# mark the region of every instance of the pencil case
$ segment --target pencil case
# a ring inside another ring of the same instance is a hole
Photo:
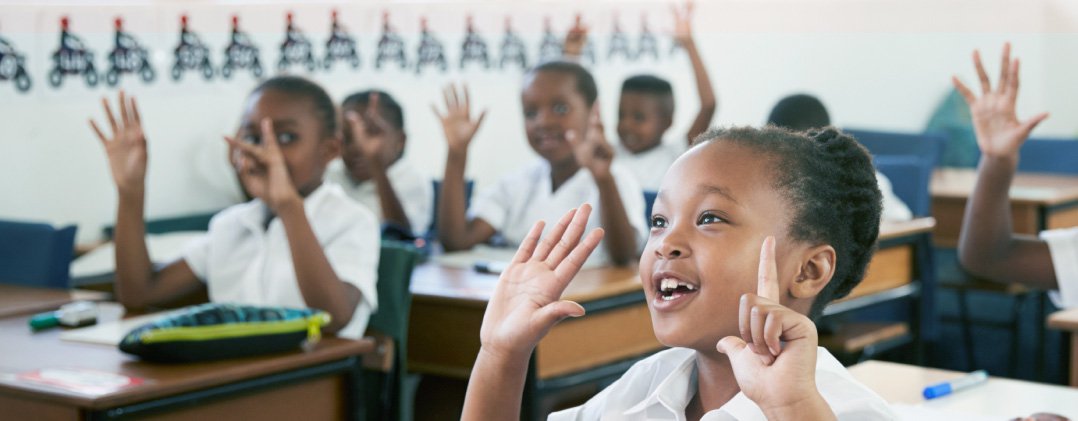
[[[263,307],[221,303],[210,303],[185,308],[131,330],[119,344],[120,350],[148,361],[163,362],[191,362],[243,357],[263,354],[293,351],[305,343],[313,343],[319,340],[322,327],[329,323],[331,317],[321,310],[277,307]]]

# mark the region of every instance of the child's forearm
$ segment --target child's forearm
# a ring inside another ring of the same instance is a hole
[[[629,220],[616,183],[612,175],[609,175],[595,179],[600,193],[601,211],[600,220],[606,233],[606,247],[614,263],[619,266],[628,265],[636,256],[636,238],[634,230]]]
[[[149,293],[150,285],[153,281],[153,266],[149,256],[145,241],[144,208],[145,188],[140,186],[126,191],[119,191],[116,224],[114,228],[116,292],[117,299],[126,307],[140,309],[153,303]]]
[[[277,207],[278,216],[284,227],[300,292],[307,306],[323,310],[330,314],[332,320],[325,330],[334,333],[348,324],[361,298],[361,293],[356,287],[340,280],[330,264],[309,223],[302,200]]]
[[[405,228],[411,229],[410,222],[396,193],[391,184],[386,170],[381,164],[372,162],[371,167],[372,177],[375,183],[383,218],[386,222],[390,222]]]
[[[469,226],[466,215],[464,176],[467,158],[467,151],[450,151],[448,154],[438,207],[438,223],[437,227],[439,238],[446,251],[467,250],[476,244],[470,239]]]
[[[817,391],[811,398],[789,405],[773,408],[762,407],[763,412],[768,420],[778,421],[791,420],[822,421],[829,421],[837,419],[834,413],[830,407],[820,394]]]
[[[516,356],[505,356],[492,354],[485,349],[481,348],[471,373],[466,394],[461,421],[482,420],[516,420],[520,418],[521,403],[530,355]]]
[[[696,46],[694,41],[691,39],[683,45],[688,53],[691,61],[697,87],[700,106],[700,108],[687,134],[688,141],[691,143],[697,136],[707,130],[710,124],[717,107],[717,103],[712,85],[703,60]]]

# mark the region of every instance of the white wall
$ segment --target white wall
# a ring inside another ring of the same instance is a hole
[[[244,96],[257,82],[244,73],[225,83],[219,76],[208,82],[189,72],[179,84],[168,77],[182,12],[189,13],[192,28],[212,47],[214,65],[220,65],[229,30],[229,15],[239,13],[242,25],[262,48],[262,61],[272,72],[288,9],[322,54],[331,8],[339,9],[343,21],[360,40],[363,66],[356,72],[339,65],[334,71],[311,74],[338,99],[357,89],[377,87],[390,91],[404,105],[410,140],[405,157],[433,176],[441,177],[445,151],[439,125],[429,109],[445,82],[463,80],[471,84],[473,102],[491,111],[473,146],[469,174],[481,187],[533,157],[524,140],[519,104],[520,71],[455,70],[466,13],[473,12],[478,27],[496,53],[506,14],[524,35],[534,62],[543,15],[550,15],[557,29],[565,30],[578,10],[593,26],[600,57],[604,57],[614,9],[634,42],[641,14],[648,14],[653,31],[671,27],[668,1],[497,1],[319,2],[142,0],[79,2],[0,1],[0,34],[28,56],[34,87],[29,94],[17,94],[9,80],[0,84],[0,217],[80,224],[79,241],[92,241],[115,216],[115,195],[103,152],[86,124],[87,117],[101,118],[99,97],[115,93],[102,85],[89,89],[79,80],[68,78],[60,90],[46,86],[50,54],[57,48],[59,16],[69,15],[72,29],[96,51],[99,71],[112,44],[112,18],[123,15],[126,27],[153,51],[158,80],[148,85],[128,76],[120,85],[139,98],[150,143],[147,209],[149,218],[222,208],[240,198],[225,160],[221,135],[235,130]],[[720,100],[715,124],[760,124],[779,97],[802,90],[824,98],[837,125],[905,131],[921,131],[936,103],[946,94],[952,73],[973,82],[970,51],[981,48],[994,74],[1002,41],[1011,40],[1024,65],[1019,115],[1048,110],[1054,114],[1035,134],[1046,136],[1074,136],[1078,118],[1078,85],[1070,80],[1078,69],[1078,5],[1066,0],[697,0],[696,33]],[[600,99],[612,142],[618,90],[624,76],[646,72],[665,76],[675,84],[678,112],[670,141],[680,141],[697,107],[690,65],[684,55],[668,56],[669,38],[660,38],[661,62],[601,62],[592,68],[600,84]],[[451,68],[447,75],[428,69],[423,73],[373,70],[374,47],[383,10],[389,10],[414,59],[420,15],[425,15],[446,46]]]

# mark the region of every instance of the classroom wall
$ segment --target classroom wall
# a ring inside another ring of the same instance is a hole
[[[641,15],[647,15],[653,32],[672,27],[668,1],[464,1],[334,2],[133,0],[65,2],[0,0],[0,34],[26,55],[34,86],[28,94],[17,93],[9,80],[0,84],[0,217],[79,224],[79,241],[93,241],[114,217],[115,196],[103,151],[87,125],[87,118],[102,118],[99,99],[116,91],[103,85],[88,89],[80,79],[67,77],[59,90],[46,84],[50,53],[57,48],[60,16],[69,15],[72,28],[96,53],[99,72],[106,67],[104,57],[112,47],[112,18],[123,15],[126,29],[152,51],[157,78],[151,85],[126,75],[120,85],[139,98],[150,146],[147,204],[148,218],[219,209],[240,200],[220,136],[235,131],[245,97],[257,81],[242,71],[227,82],[216,76],[208,82],[189,72],[177,83],[168,76],[182,12],[189,14],[191,27],[211,46],[213,65],[220,66],[231,14],[239,14],[242,26],[262,49],[262,61],[269,74],[274,74],[287,11],[294,11],[296,24],[314,41],[317,56],[323,53],[331,9],[339,9],[342,22],[359,38],[363,65],[357,72],[342,66],[308,75],[327,87],[336,100],[357,89],[376,87],[390,91],[405,107],[409,140],[405,158],[432,176],[441,177],[445,150],[440,127],[428,105],[440,101],[440,87],[451,81],[466,81],[472,89],[473,105],[491,110],[473,145],[468,173],[481,188],[534,157],[524,139],[519,97],[521,70],[457,70],[465,17],[470,12],[496,58],[506,14],[525,38],[532,61],[536,59],[543,17],[548,15],[558,32],[567,29],[578,11],[591,26],[601,61],[592,67],[600,85],[600,103],[611,141],[616,141],[614,130],[618,89],[625,76],[649,71],[672,80],[678,97],[675,124],[667,141],[681,142],[697,106],[690,64],[682,52],[671,57],[669,37],[660,37],[661,61],[609,62],[604,59],[614,10],[635,44]],[[779,97],[796,92],[811,92],[825,99],[838,126],[920,132],[935,105],[947,93],[952,73],[972,82],[971,49],[981,48],[994,74],[1002,41],[1011,40],[1022,63],[1021,117],[1047,109],[1054,114],[1034,134],[1072,138],[1078,126],[1078,84],[1070,82],[1078,67],[1078,3],[1065,0],[699,0],[695,22],[697,42],[708,65],[720,104],[714,124],[760,124]],[[414,61],[421,15],[446,47],[451,71],[375,70],[372,62],[383,9],[389,12]]]

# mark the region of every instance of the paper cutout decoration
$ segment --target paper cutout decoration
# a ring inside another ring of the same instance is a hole
[[[587,60],[589,64],[596,64],[596,56],[594,44],[592,37],[587,37],[581,53],[581,58]],[[578,13],[575,17],[574,25],[574,29],[586,30],[583,21],[582,15]]]
[[[0,81],[9,80],[13,80],[17,91],[24,93],[30,89],[32,84],[29,76],[25,69],[25,56],[17,52],[12,44],[4,38],[0,37]]]
[[[641,32],[638,43],[638,48],[636,56],[637,60],[646,54],[651,55],[653,59],[658,60],[658,50],[657,41],[654,35],[650,31],[647,20],[647,15],[643,14],[641,18]]]
[[[540,63],[561,58],[563,54],[563,42],[553,31],[550,18],[545,16],[544,21],[544,33],[540,47],[539,56],[539,61]]]
[[[214,69],[209,58],[210,54],[209,49],[196,34],[190,31],[188,25],[188,19],[187,15],[181,15],[180,42],[174,50],[174,64],[171,69],[171,75],[174,81],[179,81],[185,71],[192,70],[199,70],[207,81],[211,79],[214,73]]]
[[[313,55],[313,48],[310,41],[294,24],[292,12],[288,12],[286,16],[286,35],[285,39],[280,46],[280,58],[278,62],[278,71],[281,72],[287,71],[292,65],[304,65],[308,71],[314,71],[317,65]]]
[[[620,55],[627,60],[631,60],[635,59],[635,55],[631,50],[627,34],[623,31],[620,25],[620,20],[618,14],[615,12],[613,16],[613,29],[609,45],[608,56],[608,60],[613,59],[615,56]]]
[[[486,42],[475,30],[473,18],[470,14],[466,20],[466,35],[462,46],[462,50],[460,62],[460,68],[463,69],[468,62],[477,62],[483,65],[484,68],[489,69],[490,63],[487,51],[487,46]]]
[[[263,71],[259,56],[259,48],[252,43],[247,35],[240,30],[238,16],[233,15],[232,20],[232,30],[230,43],[225,49],[225,61],[222,65],[221,72],[222,76],[226,79],[230,78],[234,70],[250,69],[254,77],[259,78],[263,75]]]
[[[105,76],[106,82],[111,86],[116,86],[119,82],[119,78],[124,74],[138,74],[144,82],[148,83],[155,78],[155,72],[150,64],[148,51],[131,35],[123,30],[123,19],[118,17],[115,20],[115,40],[113,49],[108,56],[110,66]]]
[[[416,74],[420,74],[422,70],[425,66],[437,66],[444,72],[447,68],[447,61],[444,52],[444,48],[441,42],[435,38],[430,31],[427,23],[427,19],[423,16],[420,23],[421,28],[420,43],[417,52]]]
[[[93,61],[93,52],[86,47],[80,38],[69,32],[69,19],[65,15],[61,20],[60,46],[52,55],[54,64],[52,69],[49,73],[49,83],[54,87],[59,87],[67,75],[83,76],[88,86],[96,86],[99,76],[96,71]]]
[[[521,37],[514,32],[511,23],[511,18],[507,16],[505,19],[505,32],[501,46],[500,51],[501,58],[500,59],[499,67],[504,68],[507,62],[515,63],[523,69],[527,68],[527,62],[526,47],[524,42]]]
[[[406,68],[408,64],[407,60],[405,56],[404,43],[400,36],[393,30],[390,24],[388,12],[383,12],[383,32],[378,43],[375,64],[376,69],[380,69],[384,60],[397,61],[402,69]]]
[[[358,69],[360,65],[360,58],[358,54],[357,44],[355,40],[339,22],[337,10],[333,10],[331,15],[332,25],[331,23],[330,37],[326,42],[326,53],[323,61],[323,65],[326,70],[331,69],[334,63],[339,60],[350,63],[353,69]]]

